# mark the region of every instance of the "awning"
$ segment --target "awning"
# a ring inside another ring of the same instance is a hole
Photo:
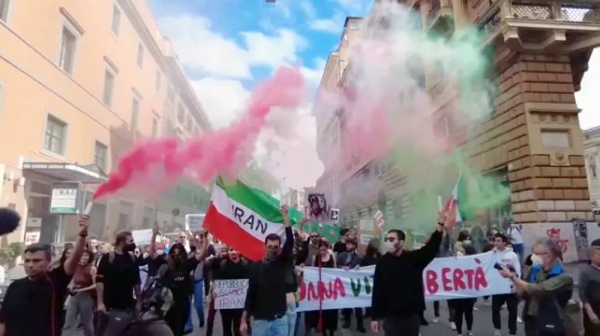
[[[91,184],[97,184],[104,183],[107,179],[106,175],[97,165],[81,166],[76,164],[37,162],[24,162],[22,169],[24,173],[32,173],[46,176],[59,181],[74,181]]]

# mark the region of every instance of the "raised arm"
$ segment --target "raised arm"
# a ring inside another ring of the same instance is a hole
[[[281,258],[288,259],[293,259],[293,250],[294,238],[289,217],[289,211],[287,206],[283,205],[280,210],[283,217],[285,230],[285,240],[284,244],[282,248]]]
[[[149,258],[154,259],[157,257],[156,248],[156,238],[158,234],[159,230],[159,226],[158,221],[155,221],[151,238],[149,249]]]
[[[79,234],[72,253],[69,258],[65,261],[64,266],[64,270],[67,275],[73,275],[80,260],[86,245],[86,241],[88,234],[88,229],[89,215],[82,215],[79,221],[80,229]]]
[[[445,209],[439,212],[436,229],[424,246],[419,249],[412,252],[411,256],[416,264],[421,268],[425,268],[435,257],[439,251],[442,240],[444,229],[446,225],[447,219]]]

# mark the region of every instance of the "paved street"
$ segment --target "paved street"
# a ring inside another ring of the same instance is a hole
[[[447,319],[448,315],[447,306],[444,304],[441,305],[441,317],[438,324],[432,323],[433,315],[433,305],[428,303],[426,318],[429,322],[429,326],[423,327],[421,332],[422,336],[456,336],[456,332],[451,330]],[[489,336],[493,335],[493,329],[491,321],[491,306],[487,306],[480,300],[477,305],[477,311],[475,311],[475,319],[473,331],[476,336]],[[346,330],[340,328],[336,334],[342,336],[352,336],[365,335],[374,336],[375,334],[371,333],[363,334],[356,332],[354,328]],[[219,313],[215,320],[215,326],[213,335],[218,336],[222,336],[221,322],[219,318]],[[507,318],[507,313],[505,309],[502,312],[502,319],[504,327],[506,328]],[[205,329],[197,330],[191,335],[196,336],[205,335]],[[519,324],[518,336],[524,336],[523,325]],[[368,328],[370,321],[369,319],[364,326]],[[508,330],[504,330],[504,334],[508,334]],[[299,335],[303,336],[303,329]]]
[[[448,315],[447,306],[444,304],[441,305],[441,317],[439,323],[435,324],[432,322],[433,318],[433,305],[428,303],[426,318],[429,322],[428,326],[422,327],[421,336],[456,336],[456,332],[451,330],[448,321]],[[475,314],[473,333],[477,336],[489,336],[493,335],[493,329],[491,319],[491,307],[486,305],[480,300],[477,304]],[[336,334],[342,336],[354,336],[363,335],[376,336],[372,333],[363,334],[355,331],[355,328],[349,329],[342,329],[340,328]],[[219,313],[217,315],[215,321],[213,336],[219,336],[223,335]],[[507,320],[507,312],[504,308],[501,313],[503,325],[503,335],[507,335],[508,331],[506,330]],[[204,336],[206,333],[205,329],[197,329],[189,336]],[[523,328],[523,324],[518,324],[518,336],[524,336]],[[194,312],[194,324],[198,326],[196,314]],[[370,319],[364,324],[369,330]],[[303,327],[299,335],[304,336]],[[79,332],[76,336],[83,336],[83,332]],[[578,300],[578,298],[575,294],[573,299]],[[518,312],[521,313],[521,305]]]
[[[423,327],[421,332],[422,336],[456,336],[456,332],[451,330],[449,326],[447,306],[445,303],[440,304],[441,316],[438,324],[432,323],[433,317],[433,304],[427,304],[426,318],[429,322],[428,326]],[[476,306],[477,309],[474,313],[474,320],[473,333],[477,336],[489,336],[493,335],[493,328],[491,318],[491,306],[487,306],[482,300],[479,300]],[[579,276],[579,272],[584,264],[567,264],[565,268],[577,280]],[[356,332],[354,328],[346,330],[340,328],[336,334],[342,336],[352,336],[365,335],[374,336],[375,334],[371,333],[363,334]],[[223,335],[221,325],[220,316],[218,312],[215,321],[213,336],[219,336]],[[504,308],[501,313],[503,325],[503,335],[507,335],[507,312]],[[204,336],[206,333],[205,329],[197,329],[189,336]],[[518,336],[524,336],[523,328],[523,324],[518,324]],[[574,291],[573,300],[580,300],[576,291]],[[194,321],[194,325],[197,326],[197,315],[193,311]],[[370,320],[365,321],[365,327],[369,329]],[[303,327],[299,335],[304,336]],[[519,306],[519,313],[521,315],[522,305]],[[84,336],[80,332],[77,336]],[[341,321],[339,325],[341,328]]]

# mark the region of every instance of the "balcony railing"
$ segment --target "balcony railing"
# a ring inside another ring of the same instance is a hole
[[[507,0],[500,0],[488,8],[478,21],[479,28],[488,36],[488,42],[494,39],[498,30],[502,23],[503,19],[513,20],[512,25],[519,25],[518,20],[525,20],[527,25],[534,20],[536,23],[553,24],[566,25],[576,23],[590,24],[593,26],[600,24],[600,4],[595,4],[575,3],[575,0],[558,1],[544,0],[519,0],[515,1]]]
[[[427,22],[429,23],[433,22],[441,10],[441,1],[439,0],[432,0],[430,10],[427,16]]]
[[[569,22],[581,22],[600,23],[600,5],[582,4],[576,4],[568,2],[551,2],[547,1],[531,2],[524,2],[516,1],[512,3],[511,10],[512,16],[517,19],[544,20],[561,20]]]

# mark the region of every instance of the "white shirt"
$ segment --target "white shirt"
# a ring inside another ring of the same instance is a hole
[[[509,228],[507,230],[507,234],[510,236],[512,245],[513,244],[523,244],[523,239],[521,233],[521,225],[517,224],[510,224]]]
[[[0,267],[0,285],[5,283],[6,278],[6,274],[5,269],[1,264]]]
[[[511,249],[507,248],[502,251],[495,249],[493,250],[496,256],[496,261],[501,264],[507,267],[511,267],[515,270],[518,277],[521,278],[521,267],[518,255]]]

